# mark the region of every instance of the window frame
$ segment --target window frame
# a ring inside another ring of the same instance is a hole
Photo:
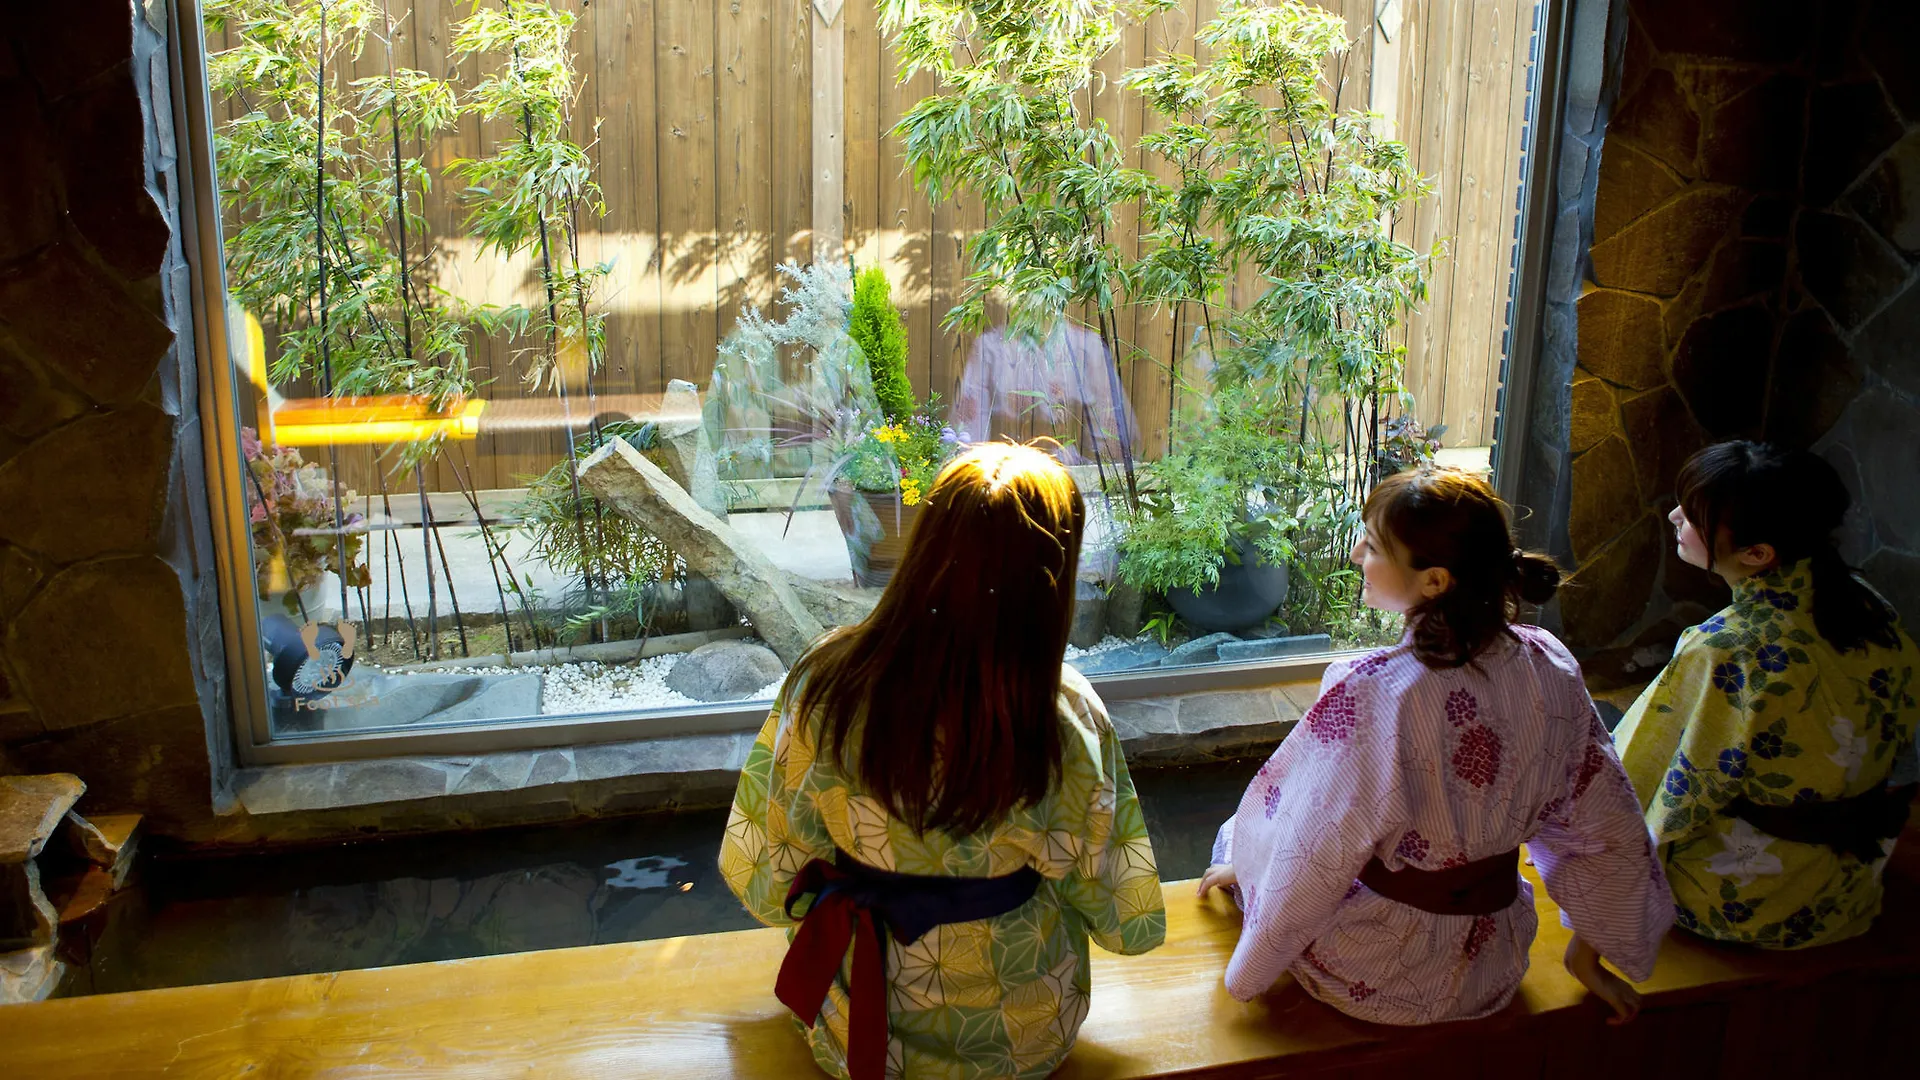
[[[182,185],[181,224],[191,283],[193,344],[198,360],[198,405],[226,670],[224,683],[238,765],[255,766],[403,756],[466,754],[757,730],[767,714],[767,702],[724,703],[705,707],[498,720],[415,730],[273,734],[267,703],[266,680],[258,654],[259,630],[239,441],[239,387],[231,356],[222,218],[214,176],[213,123],[200,0],[180,0],[172,6],[172,92]],[[1544,318],[1543,302],[1552,229],[1565,90],[1564,72],[1573,0],[1539,0],[1515,225],[1519,255],[1510,293],[1507,339],[1499,374],[1492,460],[1495,488],[1511,503],[1519,492]],[[1089,680],[1105,701],[1116,701],[1237,690],[1318,679],[1330,664],[1357,653],[1350,650],[1268,660],[1099,674]]]

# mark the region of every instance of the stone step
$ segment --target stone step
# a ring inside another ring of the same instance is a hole
[[[142,816],[138,814],[113,814],[85,817],[70,810],[67,816],[68,847],[77,855],[101,869],[108,875],[113,889],[119,888],[125,881],[132,868],[139,839]]]
[[[0,777],[0,865],[19,864],[38,856],[61,821],[86,789],[85,784],[72,774],[59,773],[45,775]]]

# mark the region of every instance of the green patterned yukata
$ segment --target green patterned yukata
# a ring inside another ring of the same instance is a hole
[[[1886,782],[1897,759],[1910,751],[1915,731],[1914,643],[1901,631],[1898,650],[1871,645],[1842,654],[1818,635],[1812,615],[1814,599],[1809,563],[1803,562],[1736,583],[1732,605],[1680,636],[1672,661],[1626,713],[1615,735],[1620,754],[1662,855],[1681,927],[1710,938],[1784,949],[1826,944],[1863,933],[1881,908],[1884,857],[1867,864],[1824,846],[1783,841],[1720,811],[1739,796],[1764,807],[1853,797]]]
[[[1090,988],[1088,936],[1110,951],[1134,955],[1157,947],[1165,937],[1165,912],[1147,830],[1112,723],[1084,675],[1064,666],[1058,700],[1063,760],[1061,778],[1045,799],[974,835],[917,834],[872,797],[837,763],[815,755],[811,724],[799,724],[786,708],[794,689],[785,686],[744,766],[720,855],[721,874],[752,915],[768,925],[792,925],[782,908],[793,876],[813,858],[833,861],[837,847],[864,864],[899,873],[977,878],[1004,876],[1031,865],[1045,878],[1032,900],[997,918],[939,926],[906,947],[887,936],[889,1076],[969,1078],[1046,1076],[1065,1057],[1087,1012]],[[846,1078],[849,970],[844,962],[815,1026],[803,1029],[817,1063],[833,1076]]]

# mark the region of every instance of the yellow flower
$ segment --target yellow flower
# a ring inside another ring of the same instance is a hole
[[[920,494],[917,488],[903,487],[902,492],[902,501],[905,506],[914,506],[919,504],[921,500]]]

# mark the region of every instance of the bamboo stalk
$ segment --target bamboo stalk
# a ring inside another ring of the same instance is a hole
[[[456,483],[472,509],[488,552],[489,568],[493,575],[501,606],[502,622],[507,634],[509,652],[516,651],[512,628],[510,611],[500,573],[503,566],[506,570],[509,582],[514,580],[511,566],[506,557],[504,543],[495,539],[477,498],[477,488],[470,489],[467,477],[445,452],[444,444],[440,452],[455,475]],[[519,595],[533,644],[538,644],[538,635],[531,609],[526,600],[524,590],[519,588],[516,581],[516,591]]]

